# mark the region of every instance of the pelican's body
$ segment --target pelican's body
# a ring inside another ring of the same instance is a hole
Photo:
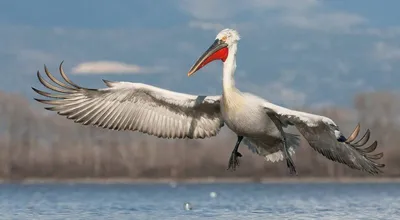
[[[245,140],[263,140],[268,143],[264,150],[269,151],[276,152],[277,147],[281,144],[281,136],[280,132],[274,124],[270,117],[265,112],[264,108],[259,102],[259,98],[253,95],[239,91],[238,89],[230,89],[223,92],[220,104],[222,117],[226,125],[239,136],[243,136]]]
[[[53,105],[46,108],[84,125],[93,125],[109,129],[138,131],[163,138],[207,138],[217,135],[221,128],[225,125],[237,134],[237,141],[229,162],[229,167],[234,169],[238,164],[238,157],[242,157],[238,150],[239,146],[242,141],[254,152],[273,162],[280,161],[285,159],[291,172],[296,172],[294,164],[291,158],[299,144],[299,135],[287,133],[282,129],[288,126],[295,126],[306,139],[312,148],[331,160],[345,164],[351,168],[365,171],[372,174],[380,173],[385,164],[380,164],[374,161],[383,157],[383,153],[371,154],[377,147],[376,141],[368,147],[362,148],[367,142],[370,136],[369,129],[361,139],[353,143],[360,130],[358,125],[349,138],[345,138],[340,131],[338,126],[329,118],[322,116],[293,110],[275,105],[255,95],[239,91],[235,86],[234,75],[236,68],[236,61],[237,43],[240,38],[237,32],[231,29],[224,29],[217,36],[214,42],[210,47],[197,61],[189,71],[188,77],[213,60],[223,60],[223,92],[221,96],[198,96],[174,92],[140,83],[104,81],[108,88],[96,89],[84,88],[73,83],[65,74],[60,64],[60,74],[68,84],[58,80],[45,69],[46,74],[57,86],[53,85],[42,78],[38,71],[38,78],[44,86],[62,94],[53,94],[34,89],[39,94],[56,100],[36,100],[43,103]]]
[[[282,139],[280,131],[275,125],[270,117],[266,113],[264,108],[259,102],[261,99],[249,93],[243,93],[238,90],[226,93],[225,91],[222,96],[222,100],[220,104],[223,119],[226,125],[239,136],[243,136],[245,141],[259,142],[262,141],[265,146],[260,146],[260,151],[265,151],[271,153],[277,152],[282,147]]]
[[[266,116],[265,112],[262,108],[262,106],[259,106],[254,97],[236,90],[234,91],[224,92],[222,95],[222,100],[220,104],[221,108],[221,113],[224,121],[227,126],[239,136],[250,137],[256,137],[268,135],[275,136],[279,134],[279,132],[273,124],[270,118]]]

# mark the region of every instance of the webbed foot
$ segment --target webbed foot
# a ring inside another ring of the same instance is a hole
[[[239,157],[242,157],[242,154],[238,152],[233,151],[229,160],[228,170],[231,169],[234,171],[235,169],[236,171],[236,166],[237,168],[240,164]]]

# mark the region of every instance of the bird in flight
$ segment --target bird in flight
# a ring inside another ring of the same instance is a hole
[[[217,135],[224,124],[237,135],[237,140],[229,160],[228,169],[235,170],[239,163],[239,158],[243,156],[238,150],[242,142],[252,151],[263,157],[268,161],[275,162],[285,160],[291,174],[298,174],[292,156],[299,145],[300,135],[289,133],[282,128],[295,127],[308,142],[312,148],[330,160],[344,164],[353,169],[359,170],[372,174],[380,174],[384,165],[376,161],[382,157],[384,153],[373,153],[377,147],[377,140],[365,148],[370,136],[369,128],[359,140],[355,141],[360,131],[359,123],[348,138],[344,136],[335,122],[328,117],[290,109],[276,105],[255,95],[241,91],[235,86],[234,74],[236,67],[236,55],[240,38],[238,31],[231,29],[224,29],[218,33],[214,41],[208,49],[201,55],[190,69],[187,75],[191,76],[212,61],[219,60],[223,61],[223,91],[221,96],[205,96],[180,93],[141,83],[103,80],[107,87],[96,89],[86,88],[76,84],[69,79],[63,70],[61,61],[59,68],[60,75],[65,82],[60,81],[51,74],[44,65],[45,72],[51,82],[45,80],[38,70],[37,76],[42,85],[58,93],[49,93],[33,88],[35,92],[50,99],[34,99],[49,106],[44,109],[56,112],[60,115],[84,125],[92,125],[107,129],[137,131],[162,138],[176,138],[203,139]]]

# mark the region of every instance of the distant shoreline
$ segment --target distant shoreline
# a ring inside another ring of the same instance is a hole
[[[353,178],[349,177],[339,178],[306,177],[294,178],[287,177],[281,178],[261,178],[257,179],[253,178],[222,178],[211,177],[207,178],[191,178],[185,179],[163,178],[36,178],[14,179],[0,179],[0,184],[10,183],[29,184],[47,184],[58,183],[62,184],[66,183],[75,184],[83,183],[92,184],[174,184],[178,183],[191,184],[201,184],[224,183],[283,183],[281,184],[290,183],[400,183],[400,177],[395,177],[391,178],[387,177],[378,178],[374,177],[359,177]]]

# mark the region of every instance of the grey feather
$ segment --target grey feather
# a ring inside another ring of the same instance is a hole
[[[380,153],[373,155],[370,154],[377,149],[377,141],[375,141],[369,146],[365,148],[362,148],[370,138],[370,132],[368,129],[361,139],[354,143],[353,143],[359,131],[359,126],[357,126],[355,130],[346,142],[339,142],[336,138],[329,125],[320,120],[311,126],[301,119],[293,114],[287,112],[281,113],[270,108],[266,108],[269,114],[275,113],[282,121],[289,121],[295,126],[308,142],[313,149],[329,159],[346,165],[350,168],[365,171],[371,174],[378,174],[383,171],[379,168],[383,168],[386,165],[378,163],[374,160],[380,159],[384,153]],[[302,117],[313,117],[314,119],[318,117],[317,115],[312,115],[304,113],[303,112]]]

